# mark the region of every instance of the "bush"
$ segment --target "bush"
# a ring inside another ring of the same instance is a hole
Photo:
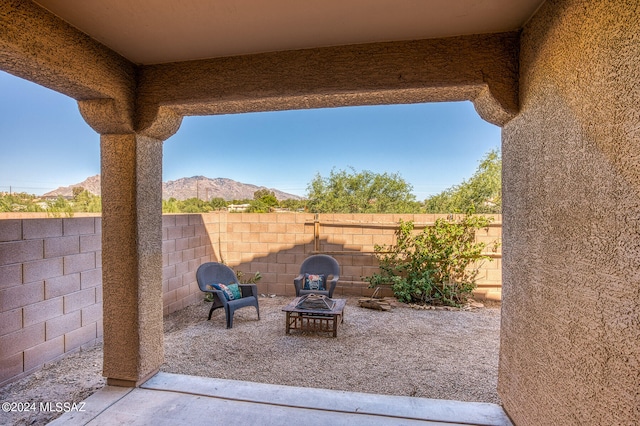
[[[412,221],[399,221],[399,229],[395,232],[397,244],[388,246],[375,245],[375,254],[379,262],[380,272],[364,278],[372,289],[381,285],[391,285],[394,294],[401,302],[438,305],[459,306],[465,302],[475,288],[480,261],[491,258],[483,254],[485,243],[475,242],[475,231],[487,227],[493,219],[482,216],[468,215],[459,220],[449,219],[438,219],[433,226],[429,226],[419,233],[414,233],[414,225]]]

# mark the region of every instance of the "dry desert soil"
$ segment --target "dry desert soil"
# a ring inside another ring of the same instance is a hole
[[[236,310],[233,329],[225,329],[224,313],[217,309],[210,322],[206,319],[209,305],[203,301],[171,314],[164,319],[164,340],[165,362],[160,369],[166,372],[286,385],[417,397],[498,403],[497,385],[500,315],[499,305],[449,310],[419,309],[393,301],[391,311],[381,311],[359,307],[357,298],[349,298],[344,313],[344,323],[340,324],[337,337],[297,332],[286,335],[283,308],[292,298],[271,296],[260,298],[260,321],[252,307]],[[28,376],[0,388],[0,402],[35,403],[38,409],[41,402],[80,402],[105,385],[102,375],[102,345],[98,344],[67,356]],[[45,412],[38,410],[23,412],[0,412],[0,424],[29,425],[43,425],[61,415],[56,412]]]

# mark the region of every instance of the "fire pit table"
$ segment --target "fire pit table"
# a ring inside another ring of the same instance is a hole
[[[330,299],[323,296],[320,298],[315,295],[305,295],[295,299],[282,309],[286,314],[286,334],[290,334],[290,330],[298,330],[304,332],[331,333],[333,337],[337,337],[338,319],[342,323],[344,320],[344,310],[346,303],[346,299]],[[311,296],[315,296],[317,300],[312,300]]]

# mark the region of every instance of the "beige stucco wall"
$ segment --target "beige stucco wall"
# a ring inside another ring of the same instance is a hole
[[[517,425],[587,425],[640,424],[640,144],[640,4],[636,1],[548,1],[526,27],[521,36],[520,97],[521,113],[503,128],[504,265],[499,394],[508,413]]]

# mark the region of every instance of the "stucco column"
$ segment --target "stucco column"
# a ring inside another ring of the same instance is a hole
[[[155,373],[163,362],[162,255],[162,140],[136,134],[107,134],[101,136],[101,168],[103,205],[102,226],[103,299],[104,307],[104,371],[108,384],[126,386],[137,386]]]
[[[138,386],[158,371],[164,360],[163,345],[162,260],[162,143],[179,129],[182,117],[171,110],[138,99],[138,115],[147,118],[143,125],[134,126],[135,116],[122,107],[127,102],[114,99],[92,99],[79,102],[80,112],[90,126],[101,135],[102,248],[104,353],[103,360],[103,373],[109,385]]]

